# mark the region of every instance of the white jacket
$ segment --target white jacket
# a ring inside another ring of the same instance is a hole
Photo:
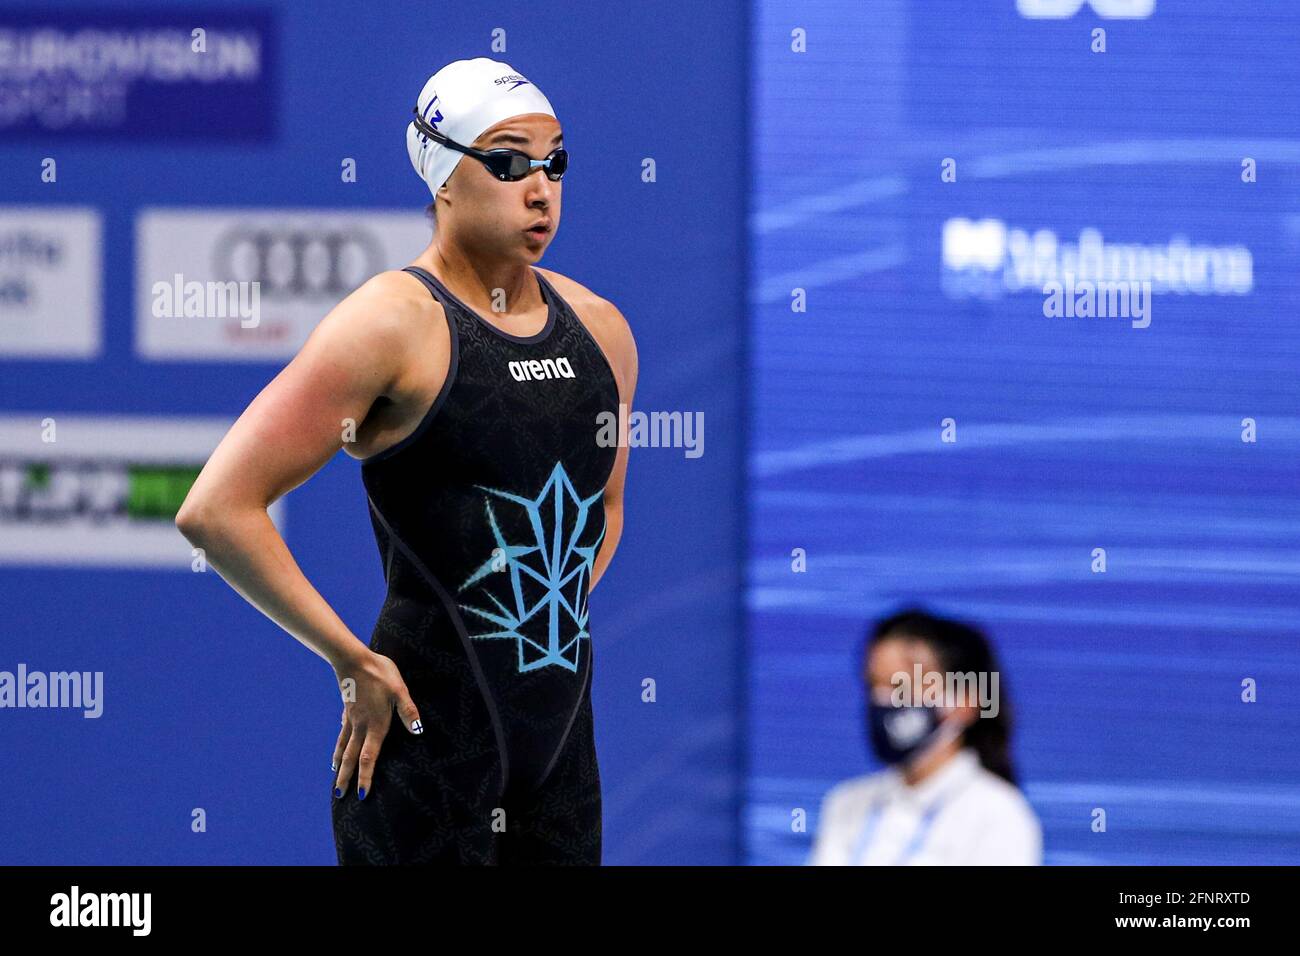
[[[1041,824],[1019,789],[982,767],[974,750],[964,748],[917,786],[909,786],[897,767],[846,780],[833,787],[823,798],[813,850],[807,862],[812,865],[1040,865],[1042,856]]]

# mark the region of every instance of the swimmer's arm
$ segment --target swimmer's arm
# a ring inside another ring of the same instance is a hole
[[[629,450],[622,434],[611,474],[606,486],[603,498],[606,520],[606,531],[594,563],[589,591],[594,588],[608,566],[618,545],[623,530],[623,497]],[[638,374],[638,358],[634,339],[627,321],[612,304],[604,302],[609,321],[605,326],[608,330],[610,357],[615,369],[620,401],[630,415]]]
[[[361,424],[375,400],[389,390],[399,373],[405,308],[392,273],[384,273],[365,283],[322,319],[294,359],[255,397],[212,453],[177,513],[176,526],[191,543],[205,551],[205,560],[247,601],[336,668],[358,662],[366,649],[305,577],[267,514],[268,507],[320,469],[342,447],[346,419]]]

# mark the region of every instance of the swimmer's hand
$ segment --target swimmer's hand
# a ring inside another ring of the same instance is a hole
[[[358,770],[357,781],[358,797],[363,800],[370,790],[375,763],[391,723],[394,706],[407,730],[415,735],[423,732],[418,712],[396,665],[391,659],[366,648],[363,655],[336,671],[344,702],[341,731],[333,755],[332,766],[337,772],[334,794],[337,799],[347,793],[354,770]]]

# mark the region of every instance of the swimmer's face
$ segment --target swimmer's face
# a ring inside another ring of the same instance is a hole
[[[468,246],[500,255],[514,253],[529,263],[539,260],[557,232],[560,218],[562,182],[549,180],[543,168],[536,168],[518,182],[499,181],[481,162],[463,156],[444,187],[451,204],[459,240]],[[544,159],[563,144],[561,126],[553,116],[538,113],[510,117],[490,127],[470,145],[478,149],[513,148],[535,159]],[[548,220],[547,230],[529,230],[539,220]]]

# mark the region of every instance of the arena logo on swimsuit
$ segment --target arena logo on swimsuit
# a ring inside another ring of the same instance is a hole
[[[509,370],[513,378],[518,381],[559,378],[575,378],[576,376],[567,358],[561,357],[557,359],[548,358],[541,360],[513,361],[508,363]]]

